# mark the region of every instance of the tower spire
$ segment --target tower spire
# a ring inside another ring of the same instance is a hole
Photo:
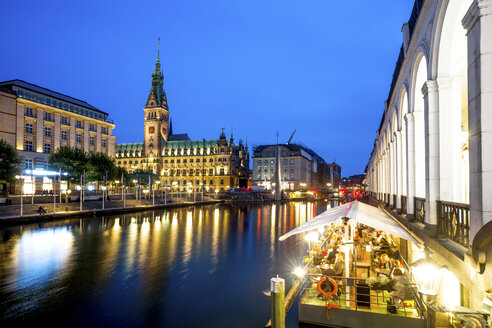
[[[158,39],[158,44],[157,59],[155,64],[155,68],[152,74],[152,84],[151,88],[147,102],[146,107],[152,107],[159,106],[163,107],[167,109],[168,107],[166,94],[163,88],[164,82],[164,77],[161,70],[160,57],[160,36]]]

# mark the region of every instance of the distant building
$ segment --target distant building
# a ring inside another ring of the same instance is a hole
[[[357,175],[353,175],[347,178],[342,178],[342,187],[344,188],[348,188],[365,187],[367,183],[366,180],[366,175],[364,174],[361,174]]]
[[[24,183],[23,194],[49,192],[53,191],[53,177],[43,174],[48,168],[47,156],[60,146],[71,146],[90,152],[101,152],[114,157],[116,137],[112,135],[112,131],[115,127],[114,123],[108,117],[108,113],[102,111],[86,102],[30,83],[20,80],[0,81],[0,138],[5,140],[17,149],[22,160],[21,164],[22,176]]]
[[[330,187],[329,185],[338,187],[340,179],[341,170],[340,166],[335,163],[327,164],[322,158],[309,148],[298,144],[280,144],[278,147],[280,150],[280,167],[282,187],[283,190],[303,190],[315,188],[315,189],[324,190]],[[277,155],[277,145],[261,145],[254,148],[253,153],[253,170],[252,174],[253,182],[253,186],[257,186],[261,185],[272,190],[272,186],[276,179]]]
[[[116,151],[117,165],[126,168],[130,174],[138,170],[151,172],[160,176],[160,185],[172,191],[199,190],[211,191],[242,187],[248,187],[249,159],[248,148],[241,140],[236,144],[232,135],[227,139],[223,130],[218,139],[210,140],[191,140],[188,134],[173,134],[166,94],[164,90],[164,77],[161,71],[159,58],[158,54],[154,72],[152,74],[152,86],[144,110],[145,115],[144,128],[144,143],[116,144]]]

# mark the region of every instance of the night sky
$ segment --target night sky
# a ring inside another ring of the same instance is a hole
[[[296,133],[292,141],[308,146],[329,162],[335,161],[341,165],[343,176],[362,173],[368,161],[389,90],[394,68],[402,41],[401,26],[410,16],[414,0],[359,0],[345,1],[323,0],[265,0],[91,1],[15,1],[2,2],[0,13],[0,80],[21,79],[85,101],[110,114],[116,125],[117,143],[143,142],[143,109],[150,89],[151,75],[157,55],[157,37],[161,38],[160,56],[174,133],[188,133],[192,139],[217,139],[223,127],[229,135],[232,128],[236,139],[247,140],[251,150],[254,145],[275,143],[277,130],[280,142],[286,142],[295,128]]]

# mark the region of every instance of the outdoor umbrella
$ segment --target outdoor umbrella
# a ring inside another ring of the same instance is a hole
[[[279,240],[284,240],[289,237],[296,234],[320,228],[337,220],[345,217],[354,220],[358,223],[386,232],[390,234],[413,242],[423,246],[422,242],[408,231],[403,225],[381,209],[355,200],[349,203],[337,207],[331,208],[317,216],[311,220],[301,225],[280,237]]]

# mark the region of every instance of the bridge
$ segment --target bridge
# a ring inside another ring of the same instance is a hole
[[[480,310],[492,295],[492,80],[492,0],[416,0],[409,21],[402,26],[403,42],[382,116],[366,171],[371,198],[389,209],[414,231],[425,239],[429,248],[434,249],[434,258],[446,266],[455,280],[454,285],[461,293],[455,304]]]

